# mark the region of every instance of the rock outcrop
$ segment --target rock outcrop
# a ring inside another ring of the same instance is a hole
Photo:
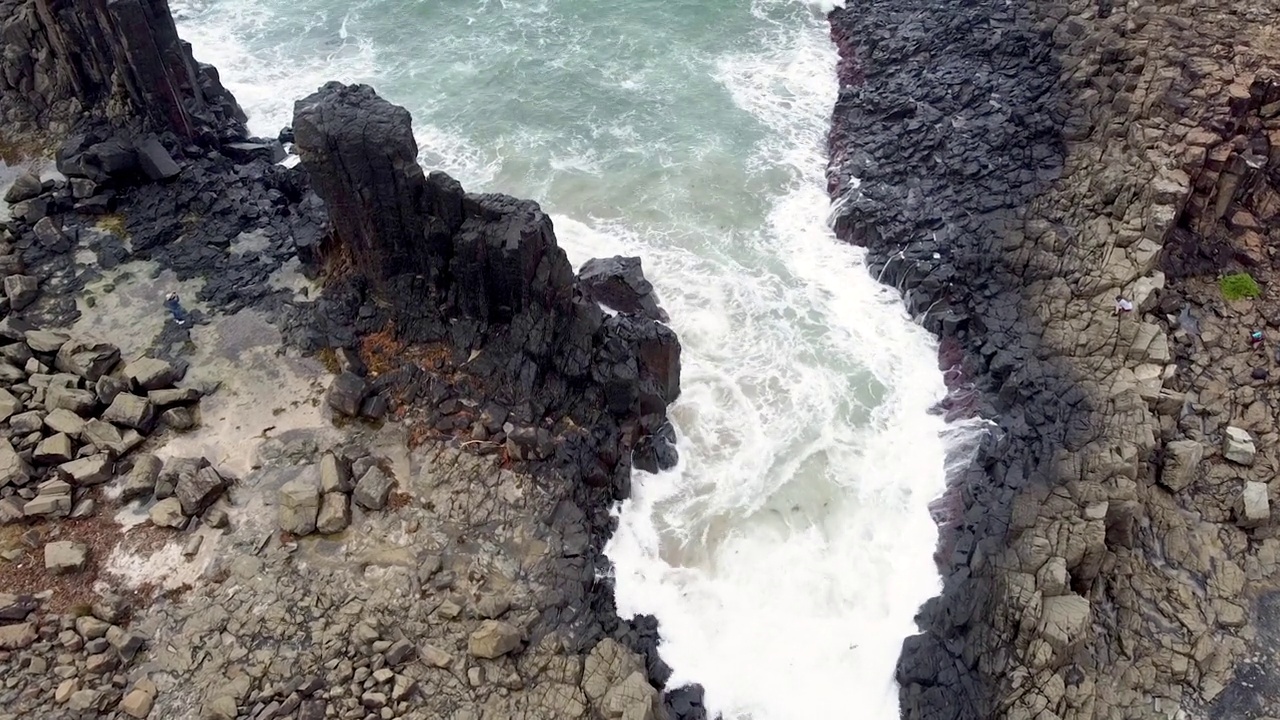
[[[871,272],[904,291],[908,307],[942,338],[940,361],[952,390],[943,407],[953,419],[979,415],[996,423],[936,509],[944,528],[938,557],[945,588],[919,612],[920,634],[907,640],[897,669],[906,718],[1274,717],[1279,676],[1269,668],[1279,576],[1270,514],[1276,429],[1272,358],[1247,349],[1247,328],[1265,326],[1274,304],[1246,308],[1223,302],[1210,275],[1242,265],[1267,269],[1277,163],[1274,76],[1280,65],[1265,32],[1278,18],[1272,6],[1223,7],[1192,0],[1157,7],[1089,2],[872,2],[832,14],[832,35],[841,52],[841,90],[831,135],[830,193],[840,204],[837,235],[867,247]],[[1133,301],[1135,313],[1117,316],[1110,309],[1117,294]],[[1259,47],[1241,59],[1231,47]]]
[[[0,4],[0,34],[4,39],[5,52],[0,56],[0,114],[11,140],[16,132],[47,133],[60,139],[85,117],[96,117],[124,125],[142,124],[140,129],[161,133],[169,132],[185,141],[243,137],[245,116],[232,95],[223,88],[215,68],[195,62],[188,44],[179,38],[166,0],[117,0],[107,3],[90,0],[3,0]]]

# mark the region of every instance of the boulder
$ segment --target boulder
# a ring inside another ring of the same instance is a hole
[[[128,380],[111,375],[103,375],[94,384],[94,391],[98,399],[99,403],[108,406],[112,403],[119,394],[130,391],[130,384]]]
[[[37,240],[43,247],[55,252],[63,252],[70,248],[70,243],[60,227],[49,217],[44,217],[34,224],[33,231]]]
[[[201,396],[199,391],[193,388],[174,388],[170,389],[152,390],[146,395],[152,404],[159,407],[182,404],[189,404],[197,402]]]
[[[193,473],[185,473],[179,477],[175,487],[174,495],[180,502],[183,513],[189,516],[198,515],[210,506],[228,486],[228,482],[212,467],[205,465]]]
[[[93,445],[99,452],[103,452],[118,458],[126,454],[133,447],[130,443],[116,426],[102,420],[94,419],[83,424],[80,436],[84,441]]]
[[[23,402],[6,390],[0,388],[0,423],[8,419],[13,415],[23,410]]]
[[[25,485],[31,477],[31,469],[13,447],[9,440],[0,437],[0,487],[7,485]]]
[[[346,529],[350,522],[350,514],[349,497],[346,493],[338,492],[328,492],[323,495],[316,522],[316,530],[323,534],[331,534],[340,532]]]
[[[1088,600],[1079,595],[1068,595],[1044,598],[1039,631],[1040,637],[1047,642],[1054,651],[1060,654],[1064,654],[1087,638],[1090,616],[1090,605]]]
[[[83,544],[70,541],[55,541],[45,545],[44,552],[45,568],[57,574],[75,572],[84,568],[88,558],[88,547]]]
[[[197,426],[198,422],[196,415],[191,408],[185,407],[171,407],[160,413],[160,420],[163,425],[172,429],[178,432],[184,432]]]
[[[156,456],[144,453],[136,455],[133,459],[133,465],[124,477],[120,498],[125,502],[150,496],[154,491],[156,483],[162,468],[162,463]]]
[[[122,698],[119,707],[120,711],[132,718],[140,720],[147,718],[151,711],[154,699],[151,695],[141,690],[136,689],[131,691]]]
[[[284,484],[280,489],[278,499],[279,504],[278,517],[280,528],[284,531],[300,536],[310,534],[316,530],[320,501],[319,487],[315,483],[305,479],[296,479]]]
[[[645,673],[641,671],[634,671],[619,683],[610,688],[604,697],[601,706],[602,714],[605,718],[627,720],[656,720],[661,704],[661,697],[648,681]]]
[[[353,494],[353,500],[362,507],[369,510],[380,510],[385,507],[390,493],[395,484],[395,480],[379,468],[375,466],[368,469],[356,484]]]
[[[493,659],[507,654],[521,647],[522,641],[522,633],[518,628],[506,622],[495,620],[485,620],[480,625],[478,629],[471,633],[468,640],[468,650],[472,656],[484,659]]]
[[[32,330],[25,333],[25,341],[32,351],[43,354],[54,354],[69,340],[69,336],[61,332],[38,330]]]
[[[0,526],[15,524],[21,521],[25,516],[25,508],[28,503],[24,501],[22,496],[14,495],[0,499]]]
[[[62,433],[58,433],[42,440],[33,451],[33,461],[38,464],[47,465],[56,465],[71,461],[74,456],[74,446],[68,436]]]
[[[120,352],[117,347],[108,343],[93,343],[72,339],[60,348],[55,359],[55,367],[60,370],[94,382],[111,370],[120,361]]]
[[[9,421],[10,426],[19,436],[26,435],[37,432],[44,426],[44,416],[38,411],[28,411],[12,416]]]
[[[101,453],[60,465],[58,469],[70,484],[77,487],[84,487],[104,483],[111,479],[113,466],[110,456]]]
[[[144,357],[127,364],[124,370],[124,375],[139,389],[150,391],[158,390],[171,386],[179,379],[180,375],[176,368],[168,362],[163,360],[149,357]]]
[[[323,454],[320,465],[321,488],[324,493],[345,492],[351,492],[353,488],[351,477],[351,465],[345,458],[341,458],[331,452]]]
[[[6,192],[4,196],[5,202],[12,204],[35,198],[43,192],[43,184],[39,176],[33,173],[27,172],[18,176]]]
[[[1267,483],[1253,481],[1245,481],[1237,507],[1237,523],[1240,527],[1249,528],[1259,527],[1270,521],[1269,495]]]
[[[651,285],[644,276],[641,258],[616,256],[609,258],[588,260],[578,273],[578,285],[587,297],[619,312],[633,314],[660,322],[668,322],[669,316],[658,304]]]
[[[181,503],[176,498],[170,497],[158,501],[149,511],[149,517],[152,523],[159,527],[182,529],[186,525],[188,518],[182,511]]]
[[[0,622],[9,623],[22,621],[39,607],[39,603],[33,596],[28,594],[16,595],[8,593],[0,593]]]
[[[91,414],[97,406],[97,398],[93,392],[77,388],[54,385],[47,389],[45,397],[45,408],[50,411],[61,409],[68,410],[80,416]]]
[[[156,138],[147,138],[137,145],[137,156],[139,165],[144,174],[152,181],[161,181],[169,179],[179,174],[180,169],[170,154]]]
[[[1232,426],[1228,426],[1225,432],[1222,450],[1224,456],[1227,460],[1237,464],[1249,466],[1253,464],[1256,453],[1255,447],[1251,437],[1246,430]]]
[[[63,481],[55,479],[41,484],[37,495],[24,508],[24,514],[29,517],[47,517],[51,516],[62,517],[69,515],[72,509],[72,498],[70,485]]]
[[[143,433],[149,432],[154,424],[155,416],[154,409],[148,399],[128,393],[120,393],[102,415],[102,419],[119,425],[133,428]]]
[[[39,289],[38,280],[32,276],[18,274],[5,277],[3,281],[3,289],[12,310],[17,311],[24,309],[33,303],[38,296]]]
[[[1193,440],[1176,440],[1168,443],[1165,448],[1164,463],[1159,477],[1160,483],[1172,491],[1177,492],[1188,486],[1195,478],[1198,467],[1203,455],[1203,444]]]
[[[86,427],[86,422],[81,417],[71,410],[64,408],[56,408],[49,412],[43,419],[44,425],[55,433],[63,433],[73,437],[80,437]]]
[[[28,622],[19,624],[0,626],[0,650],[9,651],[18,650],[28,647],[34,643],[39,637],[34,623]]]
[[[349,372],[344,372],[335,377],[328,391],[328,405],[336,411],[345,415],[353,417],[359,414],[363,400],[368,393],[368,386],[365,380]]]

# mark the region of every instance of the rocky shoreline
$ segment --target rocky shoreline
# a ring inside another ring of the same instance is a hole
[[[98,333],[139,322],[113,357],[143,355],[158,367],[244,366],[204,402],[191,435],[156,438],[157,455],[101,479],[109,497],[143,474],[124,501],[140,501],[152,527],[179,529],[125,559],[153,570],[181,542],[188,565],[156,588],[139,588],[121,575],[105,583],[132,587],[133,598],[109,594],[85,607],[55,607],[46,593],[5,595],[1,657],[4,709],[52,717],[383,718],[452,717],[704,717],[696,687],[659,695],[670,672],[656,655],[657,627],[652,618],[618,619],[602,549],[613,528],[610,506],[629,494],[632,465],[654,470],[675,464],[674,438],[664,410],[679,392],[679,346],[634,259],[592,262],[575,276],[537,204],[504,196],[468,194],[449,176],[420,170],[407,112],[383,101],[368,87],[331,84],[300,103],[292,131],[302,165],[285,168],[280,141],[248,137],[236,101],[178,37],[164,0],[54,4],[38,0],[3,0],[0,31],[13,51],[0,60],[0,110],[8,150],[56,145],[56,173],[18,177],[4,230],[8,251],[5,309],[13,340],[48,344],[29,330],[88,322]],[[174,448],[207,448],[210,459],[182,466]],[[109,545],[88,559],[95,572],[120,549]],[[124,288],[150,311],[110,297]],[[182,287],[182,298],[166,311],[163,292]],[[183,490],[163,498],[161,480]],[[88,664],[73,654],[92,645]],[[64,682],[48,684],[48,667]]]
[[[840,52],[840,92],[830,137],[830,178],[840,239],[867,247],[870,269],[904,292],[908,307],[939,337],[951,393],[940,412],[994,421],[973,462],[954,477],[936,512],[943,529],[938,557],[945,587],[918,615],[921,634],[906,640],[898,668],[903,715],[909,718],[1260,718],[1277,715],[1276,539],[1274,527],[1277,405],[1273,330],[1277,295],[1269,244],[1277,222],[1277,55],[1270,37],[1277,9],[1246,4],[1228,9],[1193,0],[1158,7],[1089,2],[872,2],[831,14],[832,36]],[[1257,299],[1226,299],[1217,276],[1249,271],[1262,287]],[[1135,313],[1113,313],[1117,295],[1133,301]],[[1264,352],[1249,347],[1248,332],[1264,330]]]

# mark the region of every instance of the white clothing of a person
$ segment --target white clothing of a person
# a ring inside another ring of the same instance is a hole
[[[1130,300],[1123,298],[1117,298],[1115,304],[1115,310],[1116,314],[1130,312],[1135,308]]]

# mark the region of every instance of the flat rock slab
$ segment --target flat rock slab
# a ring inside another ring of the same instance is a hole
[[[83,544],[70,541],[55,541],[45,545],[44,552],[45,568],[55,573],[65,573],[76,572],[84,568],[88,558],[88,547]]]

